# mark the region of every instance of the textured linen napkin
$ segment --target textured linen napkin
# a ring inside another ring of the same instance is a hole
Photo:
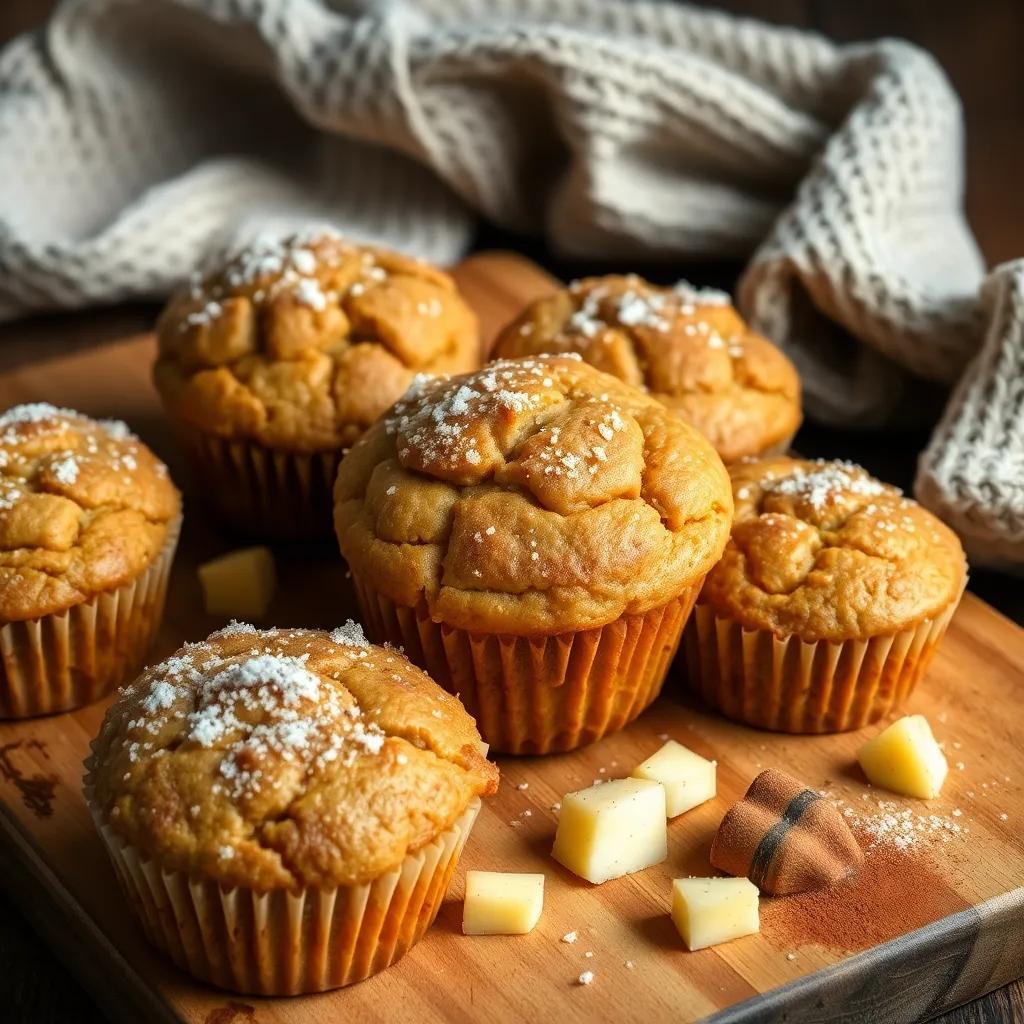
[[[960,532],[975,560],[1024,568],[1024,263],[1006,264],[985,280],[983,263],[962,214],[962,123],[958,100],[940,69],[927,54],[898,41],[838,47],[817,36],[673,4],[596,0],[66,0],[45,29],[12,42],[0,56],[0,318],[166,293],[209,251],[263,233],[327,221],[354,235],[449,263],[466,250],[477,214],[514,229],[544,233],[565,253],[611,256],[725,257],[748,260],[737,294],[744,313],[794,359],[803,377],[809,413],[827,423],[878,426],[916,406],[917,380],[957,387],[920,465],[917,494]]]

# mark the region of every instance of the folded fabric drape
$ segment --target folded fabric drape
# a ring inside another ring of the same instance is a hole
[[[516,230],[543,232],[566,253],[622,257],[660,254],[684,261],[717,256],[748,260],[738,291],[741,308],[798,363],[811,415],[835,424],[880,425],[915,408],[920,381],[959,386],[920,467],[918,495],[962,532],[974,559],[1024,567],[1024,428],[1021,424],[1021,264],[1001,268],[989,279],[963,215],[962,121],[958,100],[936,62],[913,46],[892,40],[840,48],[817,36],[675,4],[590,0],[67,0],[43,30],[12,42],[0,56],[0,318],[166,293],[211,249],[261,233],[327,220],[351,234],[447,263],[466,250],[477,214]]]

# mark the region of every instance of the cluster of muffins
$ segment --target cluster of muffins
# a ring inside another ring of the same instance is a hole
[[[486,753],[544,754],[575,749],[623,727],[656,699],[681,643],[689,686],[726,715],[759,727],[809,733],[858,728],[898,706],[922,674],[956,607],[967,573],[957,537],[920,507],[850,464],[800,461],[782,455],[801,422],[799,378],[784,353],[744,324],[724,293],[685,285],[660,289],[634,276],[584,280],[531,304],[500,334],[487,363],[473,314],[448,276],[421,262],[319,233],[260,242],[226,260],[173,298],[159,320],[156,385],[214,514],[236,531],[284,542],[337,537],[370,639],[353,623],[330,632],[233,624],[144,671],[111,704],[87,766],[86,797],[125,894],[151,940],[191,974],[238,992],[292,994],[351,984],[389,965],[419,939],[435,917],[483,796],[496,790],[497,772]],[[106,695],[136,675],[158,626],[181,518],[181,500],[163,465],[123,427],[47,406],[19,406],[0,419],[0,715],[13,718],[68,709]]]

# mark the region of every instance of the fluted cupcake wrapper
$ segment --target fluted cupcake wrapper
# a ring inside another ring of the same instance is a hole
[[[476,797],[456,822],[433,841],[405,858],[400,866],[366,884],[317,889],[259,891],[241,886],[226,888],[216,881],[192,878],[184,871],[166,870],[123,841],[102,818],[93,801],[88,779],[84,788],[93,819],[111,859],[121,887],[150,941],[189,974],[225,989],[253,995],[279,996],[318,992],[361,981],[395,963],[424,935],[439,911],[461,853],[481,807]]]
[[[678,597],[641,615],[626,615],[600,628],[537,637],[476,633],[432,621],[425,607],[400,606],[376,590],[366,578],[352,573],[367,630],[373,639],[403,647],[407,656],[458,697],[475,718],[482,737],[494,751],[516,754],[541,754],[572,750],[617,731],[634,719],[658,696],[704,578],[699,579]]]
[[[333,536],[333,485],[342,453],[341,449],[313,452],[291,452],[275,450],[253,442],[228,440],[180,426],[178,431],[202,488],[202,496],[225,525],[250,538],[290,542],[323,540]]]
[[[58,614],[45,615],[37,619],[7,623],[0,628],[0,718],[23,718],[71,710],[104,697],[140,670],[162,619],[169,577],[181,527],[181,516],[169,526],[166,543],[149,567],[130,582],[114,590],[97,595]]]
[[[959,596],[943,612],[899,632],[863,640],[805,642],[798,637],[778,638],[771,631],[746,629],[729,617],[719,615],[707,604],[698,604],[685,631],[684,645],[689,686],[710,705],[732,719],[760,728],[793,733],[829,733],[858,729],[885,716],[907,699],[926,669],[959,603]]]

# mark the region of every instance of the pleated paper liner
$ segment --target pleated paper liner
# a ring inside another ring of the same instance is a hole
[[[698,603],[685,632],[684,645],[689,686],[710,705],[732,719],[760,728],[792,733],[817,734],[855,730],[876,721],[904,703],[924,673],[959,603],[959,597],[943,613],[897,633],[863,640],[805,642],[796,637],[780,639],[768,630],[746,630],[737,621],[716,614],[710,606]]]
[[[202,497],[222,523],[246,537],[283,542],[304,542],[323,541],[333,537],[333,485],[343,450],[296,452],[279,451],[251,442],[227,440],[178,425],[177,430],[188,453],[202,491]]]
[[[280,996],[319,992],[361,981],[395,963],[422,937],[437,915],[481,804],[476,797],[455,824],[422,849],[407,855],[400,866],[367,884],[318,889],[257,891],[243,887],[223,888],[218,882],[193,878],[183,871],[165,870],[124,843],[100,817],[87,779],[85,791],[93,817],[110,857],[121,887],[150,941],[190,975],[225,989],[253,995]]]
[[[637,717],[658,695],[704,578],[699,579],[678,597],[644,614],[627,615],[601,628],[536,637],[475,633],[433,621],[424,605],[413,608],[398,605],[374,589],[367,579],[353,573],[366,628],[374,640],[404,647],[405,653],[450,692],[457,694],[478,725],[481,735],[494,751],[516,754],[542,754],[575,749],[618,730]]]
[[[139,671],[161,622],[169,577],[181,526],[180,518],[170,525],[165,545],[151,565],[132,581],[115,590],[98,595],[63,612],[31,620],[7,623],[0,628],[0,718],[22,718],[65,711],[99,700]]]

